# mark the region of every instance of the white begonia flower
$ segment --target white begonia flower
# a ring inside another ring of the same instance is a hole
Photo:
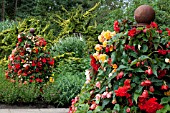
[[[28,39],[32,39],[33,38],[29,36]]]
[[[27,47],[26,50],[27,51],[31,53],[31,48],[29,47]]]
[[[88,76],[90,75],[90,70],[85,70],[85,75]]]
[[[90,80],[89,80],[84,83],[86,84],[90,83]]]
[[[21,38],[21,35],[19,33],[18,38]]]
[[[113,76],[112,75],[112,73],[109,73],[109,77]]]
[[[24,64],[23,67],[31,66],[29,64]]]
[[[141,45],[138,44],[138,48],[140,51]]]
[[[168,63],[170,62],[170,59],[166,58],[165,57],[165,62]]]

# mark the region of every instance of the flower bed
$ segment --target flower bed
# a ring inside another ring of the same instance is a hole
[[[72,105],[71,105],[69,113],[80,113],[78,112],[87,113],[92,113],[101,112],[112,113],[110,112],[119,113],[129,112],[134,113],[154,113],[158,112],[159,113],[166,112],[170,111],[169,107],[170,99],[170,89],[169,91],[170,83],[169,79],[170,75],[170,31],[168,28],[165,30],[161,30],[155,22],[151,22],[151,25],[141,26],[131,26],[127,20],[121,21],[114,21],[114,32],[107,31],[103,31],[98,37],[100,44],[97,44],[95,47],[96,52],[90,56],[91,58],[91,69],[86,70],[86,82],[82,88],[81,93],[72,100]]]

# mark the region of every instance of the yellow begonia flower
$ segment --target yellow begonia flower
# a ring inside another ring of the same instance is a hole
[[[109,49],[111,50],[109,51],[113,51],[114,48],[112,44]]]
[[[53,74],[50,76],[54,76],[54,72]]]
[[[42,48],[44,49],[43,50],[45,51],[46,50],[46,46]]]
[[[99,53],[97,52],[93,54],[93,56],[97,61],[99,58]]]
[[[100,51],[102,48],[103,47],[99,44],[96,44],[95,49],[96,51]]]
[[[54,82],[54,78],[52,77],[50,77],[49,82]]]
[[[111,32],[110,36],[111,34],[111,38],[112,37],[116,35],[116,34],[115,30],[114,32]]]
[[[104,39],[103,35],[99,35],[98,38],[99,42],[102,42],[100,43],[104,42],[105,39]]]
[[[117,67],[117,64],[113,64],[112,67],[115,69],[117,69],[118,65]]]
[[[107,41],[104,41],[103,43],[103,47],[106,47],[107,45]]]
[[[104,39],[105,37],[108,41],[111,37],[111,33],[108,29],[107,31],[103,33]]]
[[[99,57],[99,61],[100,59],[103,63],[106,59],[106,56],[108,55],[105,54],[100,54]]]
[[[113,68],[112,73],[116,72],[116,69],[114,69]]]

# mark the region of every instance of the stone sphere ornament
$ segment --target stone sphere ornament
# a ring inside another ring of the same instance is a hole
[[[151,6],[147,5],[142,5],[140,6],[136,9],[134,13],[134,17],[138,25],[145,25],[150,24],[153,20],[154,22],[155,16],[155,12],[153,8]]]
[[[34,28],[30,28],[30,33],[33,34],[35,33],[35,29]]]

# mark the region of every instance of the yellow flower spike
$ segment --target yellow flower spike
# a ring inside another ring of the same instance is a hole
[[[99,44],[96,44],[95,49],[96,51],[100,51],[102,48],[103,47]]]
[[[54,82],[54,78],[52,77],[50,77],[49,82]]]
[[[118,65],[117,67],[117,64],[113,64],[112,67],[115,69],[117,69]]]
[[[103,35],[99,35],[98,38],[99,42],[102,42],[100,43],[104,42],[105,39],[104,39]]]
[[[105,31],[103,35],[105,39],[106,38],[108,41],[111,37],[111,33],[108,29],[106,32]]]
[[[107,45],[107,41],[104,41],[103,43],[103,47],[106,47]]]
[[[110,36],[111,34],[111,38],[112,37],[116,35],[116,34],[115,30],[114,32],[111,32]]]
[[[99,61],[100,59],[103,63],[106,59],[106,56],[108,55],[105,54],[100,54],[99,57]]]

